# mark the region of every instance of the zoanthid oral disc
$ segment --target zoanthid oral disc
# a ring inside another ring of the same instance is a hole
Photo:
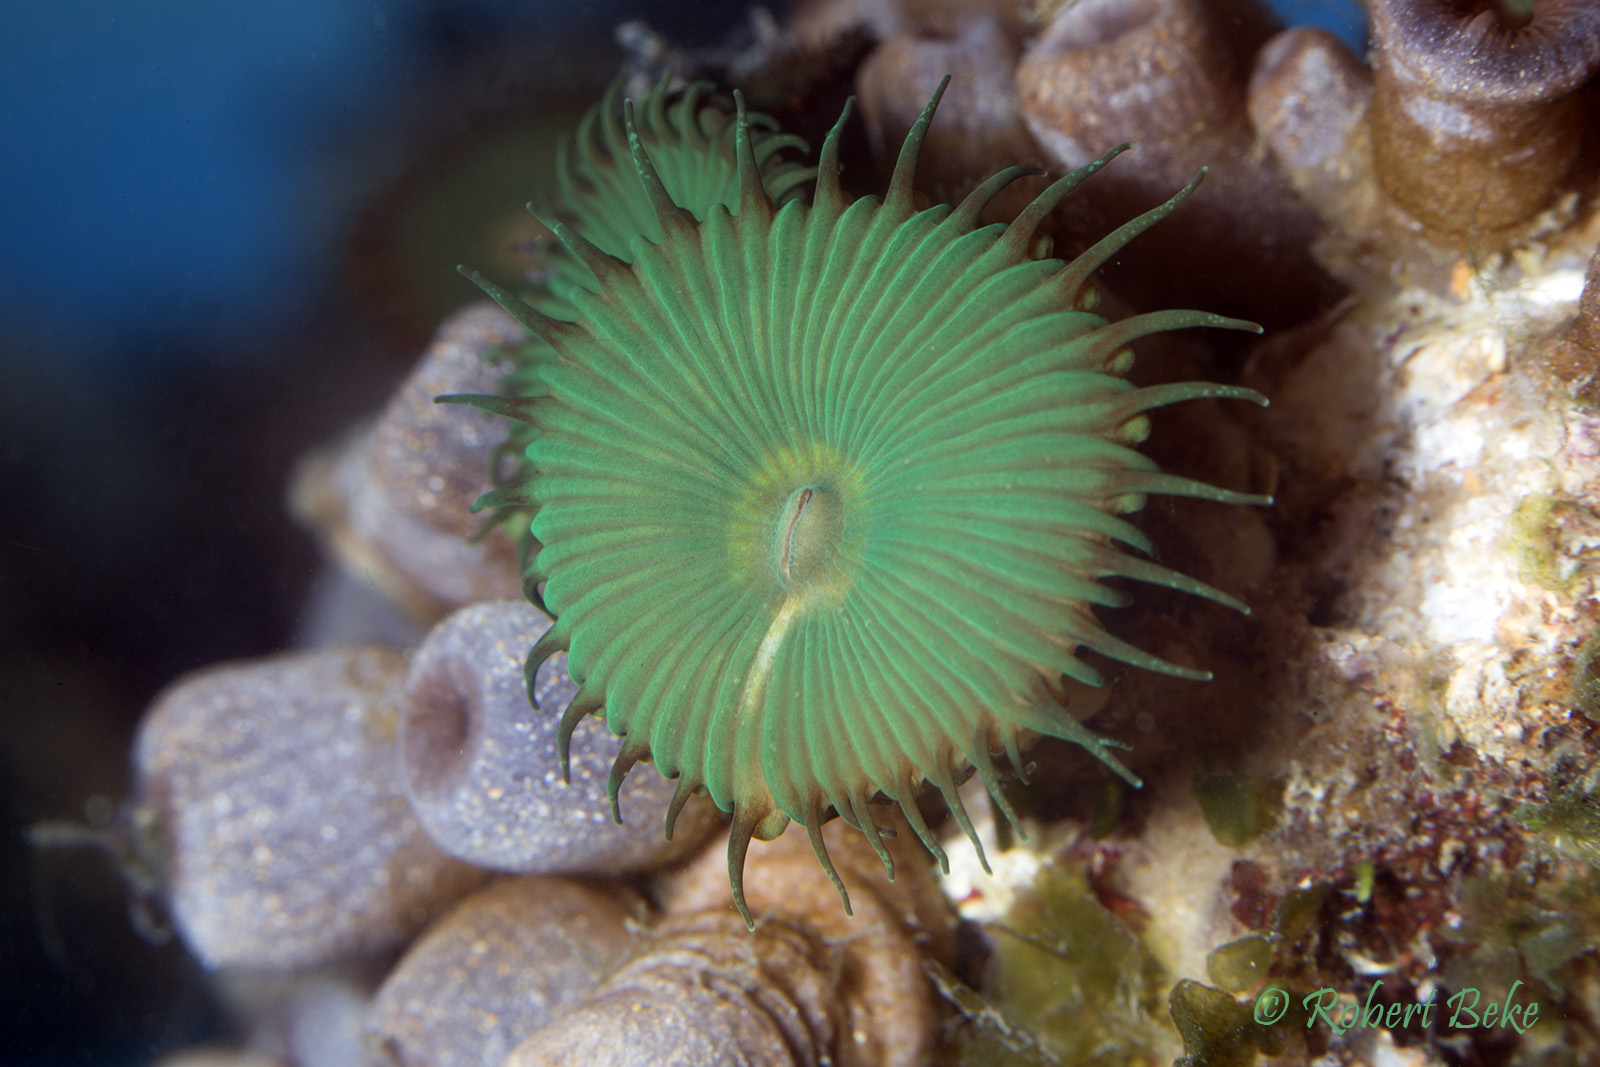
[[[1020,737],[1027,729],[1080,743],[1132,782],[1107,740],[1082,727],[1055,697],[1061,675],[1095,686],[1103,680],[1078,650],[1183,678],[1208,679],[1110,635],[1091,609],[1127,601],[1100,580],[1114,575],[1178,589],[1245,611],[1234,597],[1147,560],[1151,542],[1122,516],[1154,493],[1246,505],[1271,501],[1167,474],[1135,450],[1146,410],[1197,397],[1267,401],[1251,389],[1195,382],[1139,388],[1124,380],[1132,339],[1194,325],[1258,331],[1253,324],[1183,309],[1106,322],[1083,292],[1090,275],[1125,243],[1171,211],[1195,186],[1121,227],[1072,262],[1035,258],[1034,229],[1067,193],[1121,150],[1052,183],[1010,225],[979,225],[984,204],[1030,168],[1002,170],[956,206],[914,207],[913,170],[943,85],[906,137],[885,198],[848,199],[837,180],[842,117],[824,142],[813,201],[773,202],[740,100],[734,130],[738,202],[692,213],[670,193],[630,106],[623,111],[632,164],[655,226],[629,243],[626,261],[559,220],[551,228],[595,284],[571,289],[567,322],[486,286],[549,350],[534,399],[503,404],[532,427],[525,478],[509,490],[537,508],[528,577],[557,621],[529,654],[530,669],[563,648],[578,690],[559,736],[595,712],[624,740],[611,785],[643,758],[678,785],[666,822],[692,793],[704,792],[733,817],[728,864],[735,902],[749,921],[740,880],[748,842],[801,822],[832,876],[819,828],[833,813],[866,834],[888,861],[868,804],[881,796],[897,803],[928,849],[945,861],[913,798],[925,781],[938,788],[975,846],[978,841],[956,791],[957,777],[974,767],[1003,811],[994,754],[1020,768]]]

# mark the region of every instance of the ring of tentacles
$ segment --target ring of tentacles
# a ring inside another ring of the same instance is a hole
[[[548,223],[586,280],[568,287],[559,318],[484,285],[532,334],[540,355],[521,376],[528,396],[465,399],[527,423],[524,474],[485,503],[533,509],[527,587],[556,620],[528,657],[529,672],[561,649],[579,691],[560,723],[562,760],[575,724],[596,713],[624,740],[609,782],[613,804],[624,775],[643,758],[678,785],[665,824],[698,792],[733,814],[727,857],[735,902],[747,920],[741,874],[748,844],[800,822],[843,896],[819,829],[834,814],[866,834],[894,873],[868,805],[892,800],[942,865],[947,862],[913,797],[931,782],[977,846],[956,782],[973,767],[1007,817],[995,755],[1021,770],[1020,743],[1027,730],[1080,743],[1131,782],[1134,776],[1060,702],[1060,677],[1102,684],[1080,649],[1153,671],[1204,681],[1210,674],[1169,663],[1108,633],[1091,609],[1128,600],[1100,580],[1113,575],[1182,590],[1246,611],[1234,597],[1148,560],[1151,542],[1123,517],[1154,492],[1246,505],[1271,501],[1164,473],[1132,447],[1147,435],[1147,410],[1202,396],[1267,401],[1252,389],[1194,382],[1139,388],[1126,381],[1132,339],[1182,327],[1260,328],[1200,311],[1167,310],[1110,323],[1095,313],[1090,275],[1125,243],[1171,211],[1195,186],[1116,230],[1070,263],[1033,255],[1034,231],[1056,204],[1118,151],[1052,183],[1009,225],[979,225],[980,210],[1006,185],[1037,170],[1016,166],[997,173],[956,206],[914,207],[913,170],[944,84],[906,136],[884,198],[849,199],[838,182],[840,136],[850,105],[824,141],[813,198],[774,204],[770,143],[759,162],[750,120],[736,93],[728,201],[689,210],[669,193],[629,103],[624,105],[629,187],[648,207],[652,233],[603,242],[557,220]]]

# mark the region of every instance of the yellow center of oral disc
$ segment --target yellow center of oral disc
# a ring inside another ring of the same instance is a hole
[[[812,485],[794,489],[780,509],[771,531],[770,561],[774,578],[785,594],[748,668],[741,699],[741,712],[749,712],[762,706],[775,658],[795,620],[805,611],[838,605],[850,587],[850,578],[842,564],[841,551],[845,529],[845,508],[838,492],[825,486]]]

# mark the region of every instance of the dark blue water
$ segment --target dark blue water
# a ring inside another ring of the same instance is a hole
[[[341,172],[337,157],[366,124],[385,113],[385,96],[415,76],[427,26],[440,17],[428,0],[282,0],[269,4],[220,4],[210,0],[145,0],[135,3],[10,0],[0,37],[0,143],[7,147],[0,177],[0,311],[54,323],[70,321],[93,335],[164,328],[260,327],[302,312],[336,266],[327,242],[366,191],[355,162]],[[618,2],[453,3],[457,22],[540,21],[559,30],[563,5],[585,19],[603,19]],[[1276,0],[1285,21],[1328,27],[1359,48],[1364,16],[1354,0]],[[109,357],[117,347],[94,346]]]

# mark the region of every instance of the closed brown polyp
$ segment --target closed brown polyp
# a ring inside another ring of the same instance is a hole
[[[1225,137],[1243,109],[1243,83],[1230,54],[1218,38],[1204,10],[1188,0],[1092,0],[1064,11],[1033,47],[1017,71],[1017,95],[1032,119],[1036,135],[1068,165],[1082,165],[1123,140],[1134,142],[1137,168],[1129,167],[1154,187],[1169,188],[1192,177],[1190,138]]]
[[[1302,25],[1278,34],[1259,52],[1249,85],[1248,112],[1257,135],[1267,144],[1301,190],[1327,183],[1316,180],[1324,173],[1336,174],[1349,137],[1367,112],[1372,93],[1370,73],[1363,62],[1330,32]]]
[[[1516,25],[1491,3],[1438,0],[1371,0],[1375,89],[1371,130],[1379,178],[1387,195],[1422,223],[1445,234],[1492,234],[1527,220],[1549,206],[1568,188],[1587,122],[1580,99],[1573,93],[1600,69],[1600,7],[1591,0],[1540,0],[1526,24]]]
[[[1133,148],[1074,192],[1064,210],[1075,216],[1071,225],[1091,240],[1168,198],[1207,166],[1210,175],[1192,198],[1160,224],[1123,249],[1104,270],[1108,286],[1136,305],[1191,305],[1280,327],[1305,320],[1335,299],[1339,291],[1308,253],[1320,223],[1269,158],[1260,153],[1246,114],[1245,62],[1231,20],[1223,24],[1213,8],[1196,0],[1087,0],[1061,8],[1018,65],[1014,88],[1031,134],[1058,167],[1078,168],[1124,141]]]

